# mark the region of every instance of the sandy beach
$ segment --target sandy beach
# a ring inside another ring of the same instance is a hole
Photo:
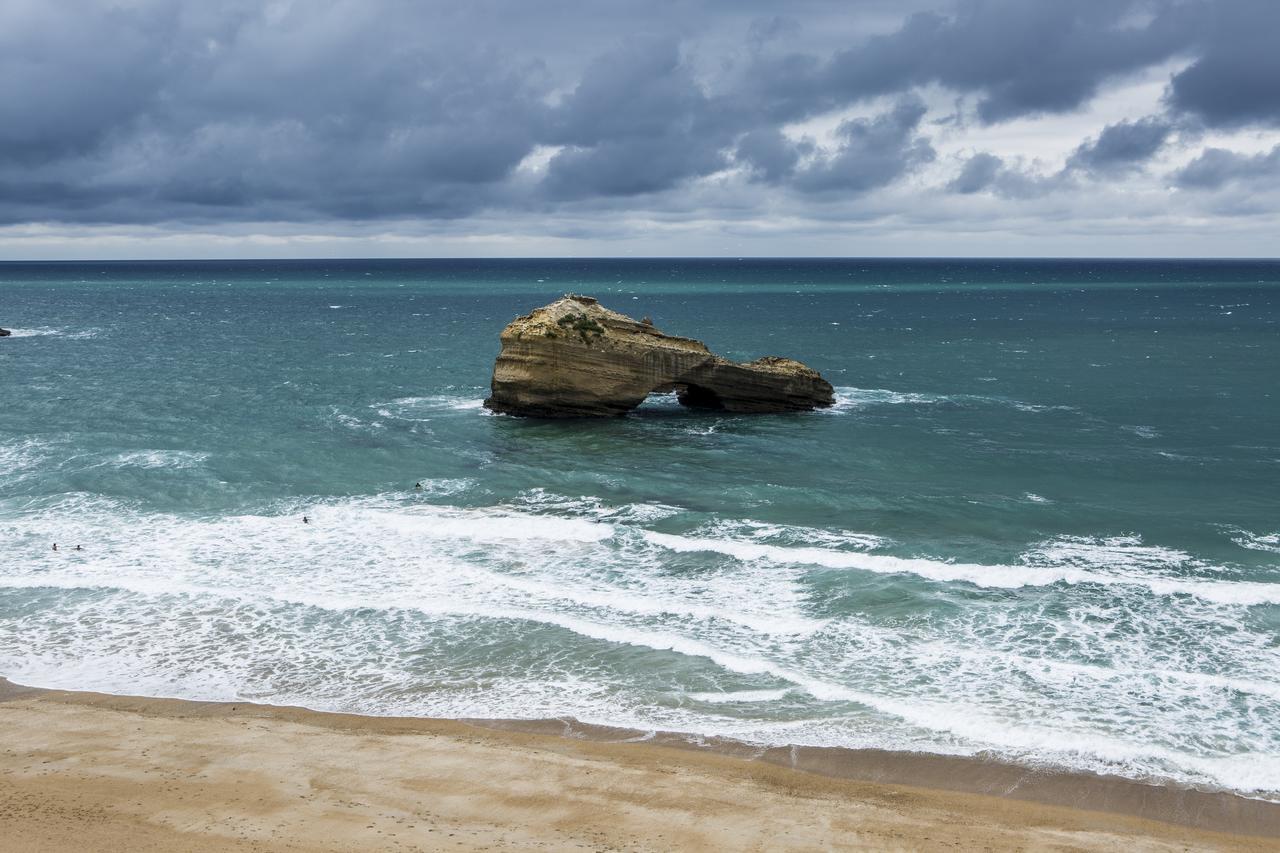
[[[1274,850],[1277,806],[1226,796],[1122,784],[1108,792],[1110,806],[1141,812],[1143,801],[1176,820],[1233,826],[1252,835],[1226,833],[1123,814],[920,786],[834,777],[717,750],[682,748],[671,743],[610,741],[607,730],[574,735],[522,731],[459,721],[364,717],[240,703],[206,703],[29,689],[0,683],[0,833],[8,850],[256,851],[554,849],[618,850],[1019,849],[1046,850]],[[864,775],[936,774],[942,786],[1006,784],[997,772],[969,773],[903,757],[895,771],[892,761],[862,762]],[[1089,784],[1074,776],[1058,786],[1029,784],[1032,797],[1048,799]]]

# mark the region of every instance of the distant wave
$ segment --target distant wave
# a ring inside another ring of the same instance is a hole
[[[4,493],[7,487],[13,487],[39,475],[52,454],[50,442],[37,438],[0,440],[0,494]]]
[[[176,450],[142,450],[121,453],[110,459],[110,465],[121,468],[162,469],[164,468],[181,469],[197,467],[210,457],[208,453]]]
[[[836,553],[843,553],[847,549],[866,551],[884,547],[891,543],[889,539],[869,533],[844,530],[761,522],[752,520],[721,519],[703,526],[699,531],[699,535],[760,544],[806,548],[824,548],[835,549]]]
[[[0,443],[0,469],[10,474],[18,473],[34,467],[47,457],[49,445],[45,440],[37,438],[9,439]]]
[[[552,513],[588,517],[606,521],[632,524],[647,523],[677,515],[685,510],[679,507],[656,503],[639,503],[613,504],[594,496],[573,497],[556,494],[542,488],[535,488],[519,494],[514,502],[517,507],[543,513]]]
[[[1231,540],[1241,547],[1246,549],[1280,554],[1280,533],[1264,534],[1256,534],[1249,531],[1237,528],[1229,528],[1234,534]]]
[[[946,396],[931,394],[893,391],[886,389],[867,389],[852,387],[835,387],[835,404],[825,411],[838,412],[869,407],[875,405],[930,405],[949,401]]]
[[[1120,428],[1125,431],[1144,439],[1152,439],[1160,437],[1160,433],[1153,428],[1148,426],[1138,425],[1122,425]]]
[[[943,394],[895,391],[887,389],[873,389],[842,386],[835,388],[835,405],[822,411],[837,413],[864,409],[882,405],[920,406],[943,405],[963,406],[986,405],[1003,406],[1026,412],[1075,411],[1072,406],[1029,403],[999,396],[967,394]]]
[[[359,432],[373,432],[384,429],[386,425],[380,421],[374,420],[367,421],[342,411],[339,407],[334,406],[330,409],[334,423],[347,429]]]
[[[111,454],[55,454],[54,449],[60,447],[59,443],[40,438],[28,438],[0,442],[0,469],[12,477],[19,479],[34,475],[49,467],[86,470],[102,468],[155,470],[197,468],[210,458],[207,452],[168,449],[148,449],[127,451]]]
[[[398,398],[389,402],[371,404],[369,408],[375,409],[380,417],[402,420],[419,420],[426,421],[445,413],[458,412],[475,412],[488,413],[483,407],[483,396],[451,394],[438,394],[425,396]]]

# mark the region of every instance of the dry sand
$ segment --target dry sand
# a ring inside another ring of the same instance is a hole
[[[0,680],[0,849],[7,851],[263,851],[541,849],[556,850],[1067,850],[1276,850],[1278,839],[1223,834],[1135,817],[992,796],[830,777],[725,754],[650,743],[620,743],[478,727],[464,722],[351,716],[247,704],[199,703],[17,688]],[[1232,804],[1248,831],[1271,832],[1274,807]]]

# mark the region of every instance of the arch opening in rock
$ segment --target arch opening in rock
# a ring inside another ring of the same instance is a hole
[[[684,407],[707,410],[725,410],[726,406],[720,396],[712,389],[696,384],[677,385],[676,392],[678,402]]]

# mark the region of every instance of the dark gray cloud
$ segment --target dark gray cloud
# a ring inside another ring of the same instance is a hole
[[[1280,50],[1277,46],[1277,37],[1280,32],[1280,4],[1270,0],[1230,0],[1212,4],[1200,15],[1196,43],[1199,55],[1191,64],[1172,79],[1168,99],[1174,110],[1197,116],[1211,127],[1230,127],[1253,124],[1280,125]]]
[[[992,186],[1003,171],[1004,165],[1002,158],[986,152],[980,152],[967,159],[958,176],[948,184],[947,189],[952,192],[962,194],[972,194],[984,191]]]
[[[43,222],[124,224],[456,219],[488,213],[538,217],[643,204],[678,217],[690,187],[737,180],[730,202],[736,212],[779,202],[816,207],[874,194],[935,162],[940,126],[927,118],[921,90],[938,86],[971,121],[986,125],[1079,109],[1109,86],[1175,58],[1187,64],[1168,84],[1167,115],[1118,121],[1075,150],[1067,169],[1082,176],[1136,173],[1181,124],[1224,128],[1280,125],[1280,65],[1267,37],[1280,30],[1280,5],[1269,0],[858,0],[795,0],[782,13],[764,0],[696,0],[664,6],[611,0],[596,3],[414,0],[232,0],[207,4],[163,0],[12,0],[0,5],[0,224]],[[997,152],[975,155],[945,188],[960,195],[988,192],[1005,199],[1034,198],[1070,186],[1069,175],[1038,177]],[[1207,152],[1176,179],[1183,186],[1208,186],[1210,166],[1226,155]],[[805,124],[826,117],[829,137]]]
[[[546,181],[548,191],[560,199],[599,195],[630,195],[666,190],[686,179],[718,171],[728,163],[722,151],[732,141],[733,124],[722,119],[682,58],[676,41],[664,38],[641,38],[623,42],[588,65],[578,86],[548,116],[547,142],[564,146],[550,162]]]
[[[1149,117],[1134,121],[1123,121],[1106,127],[1096,139],[1091,139],[1080,145],[1069,158],[1067,168],[1103,174],[1113,174],[1139,168],[1163,146],[1173,133],[1174,128],[1168,120],[1158,117]]]
[[[1030,3],[1019,0],[971,0],[958,4],[952,16],[930,11],[913,15],[899,31],[838,54],[822,72],[834,92],[857,95],[885,93],[913,85],[934,83],[978,96],[977,111],[983,121],[996,122],[1030,114],[1062,112],[1076,108],[1096,93],[1104,81],[1163,60],[1187,44],[1189,33],[1169,20],[1174,16],[1163,3],[1149,22],[1128,23],[1125,16],[1139,4],[1101,0],[1078,0],[1068,3]]]
[[[1010,199],[1036,198],[1073,185],[1079,175],[1106,181],[1142,169],[1176,132],[1174,126],[1164,117],[1151,116],[1140,119],[1122,121],[1105,127],[1097,137],[1087,139],[1075,148],[1061,169],[1048,174],[1037,174],[989,152],[980,152],[968,158],[957,175],[945,186],[949,192],[964,195],[988,192]]]
[[[987,152],[980,152],[968,158],[955,178],[945,186],[949,192],[962,195],[971,195],[985,191],[1002,198],[1024,200],[1042,197],[1071,184],[1074,170],[1069,166],[1051,174],[1041,175],[1015,164],[1006,163],[1002,158]]]
[[[903,99],[888,112],[871,119],[854,119],[842,123],[835,133],[841,142],[839,148],[822,157],[796,174],[795,187],[807,192],[859,193],[885,186],[935,158],[935,152],[929,142],[916,134],[926,109],[918,99]]]
[[[778,183],[791,176],[802,157],[812,154],[814,147],[811,139],[797,143],[787,138],[778,128],[770,126],[747,132],[737,143],[736,160],[752,169],[752,178],[769,183]]]
[[[1246,182],[1251,183],[1275,184],[1280,183],[1280,144],[1266,153],[1250,155],[1233,152],[1219,148],[1208,148],[1191,162],[1173,175],[1175,185],[1187,189],[1219,189],[1227,185]]]

